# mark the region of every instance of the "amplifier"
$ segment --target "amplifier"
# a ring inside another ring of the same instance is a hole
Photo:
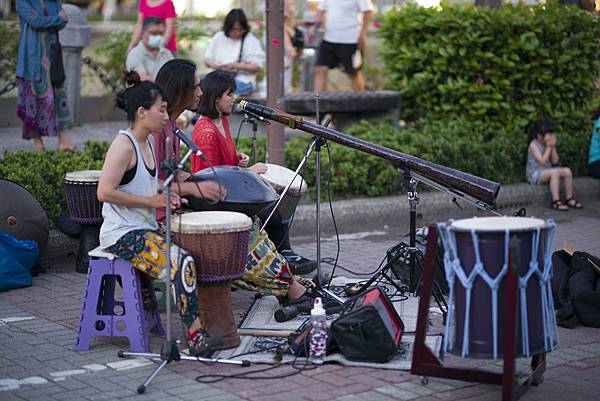
[[[333,337],[342,354],[349,360],[377,362],[386,362],[394,356],[399,346],[404,330],[404,325],[391,302],[383,290],[378,286],[362,294],[357,296],[346,303],[346,307],[341,316],[332,323],[331,329]]]

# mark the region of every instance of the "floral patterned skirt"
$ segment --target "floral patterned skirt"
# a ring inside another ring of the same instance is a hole
[[[50,78],[50,52],[51,46],[56,40],[56,35],[50,35],[46,32],[41,32],[41,55],[42,53],[40,81],[33,81],[17,78],[18,93],[17,114],[23,122],[22,129],[22,139],[30,139],[38,136],[57,136],[59,132],[72,126],[72,122],[66,94],[64,87],[53,87]]]

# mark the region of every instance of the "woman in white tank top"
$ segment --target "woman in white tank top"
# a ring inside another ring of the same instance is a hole
[[[158,173],[150,133],[161,129],[168,120],[166,97],[161,87],[150,81],[140,81],[138,74],[132,71],[126,75],[127,88],[117,97],[117,106],[127,111],[130,127],[118,133],[106,155],[98,187],[98,199],[103,203],[103,222],[100,233],[100,243],[103,248],[123,259],[130,261],[135,268],[145,273],[145,277],[151,279],[163,279],[167,273],[165,256],[166,240],[157,230],[155,209],[165,207],[168,200],[175,209],[181,205],[181,198],[175,193],[167,200],[165,193],[157,194]],[[196,270],[193,259],[189,253],[175,245],[171,245],[171,283],[183,323],[187,330],[187,339],[191,354],[204,355],[223,340],[208,336],[203,329],[198,316],[198,307],[196,291]],[[145,279],[142,288],[147,290],[149,281]],[[157,307],[145,303],[144,307]]]

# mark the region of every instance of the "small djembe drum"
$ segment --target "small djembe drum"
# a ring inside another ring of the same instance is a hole
[[[519,265],[513,267],[518,273],[518,297],[516,355],[527,357],[552,351],[558,345],[558,331],[554,311],[550,280],[552,275],[551,253],[555,225],[553,221],[545,222],[539,219],[520,217],[486,217],[459,220],[439,225],[444,252],[444,263],[449,289],[449,307],[444,344],[445,350],[465,357],[498,358],[502,356],[504,342],[502,337],[505,318],[506,289],[510,255],[509,242],[514,240],[518,244],[514,261]]]
[[[212,336],[223,336],[223,349],[237,347],[240,343],[240,339],[233,316],[230,295],[231,282],[244,276],[248,249],[249,234],[252,224],[251,219],[244,214],[235,212],[207,211],[187,213],[174,218],[171,229],[174,233],[175,242],[184,249],[191,253],[195,260],[197,271],[199,312],[201,321],[205,330]]]
[[[99,246],[99,231],[103,220],[102,215],[102,204],[98,201],[97,194],[97,189],[100,176],[100,170],[85,170],[67,173],[64,179],[64,189],[68,208],[71,219],[75,222],[81,224],[81,230],[78,254],[76,260],[76,271],[82,273],[87,273],[88,269],[88,252]]]
[[[261,175],[275,190],[280,196],[288,184],[292,182],[277,209],[281,216],[282,223],[286,224],[290,222],[293,216],[302,196],[307,192],[308,188],[305,180],[300,175],[296,175],[294,171],[282,166],[274,164],[266,163],[267,171]]]

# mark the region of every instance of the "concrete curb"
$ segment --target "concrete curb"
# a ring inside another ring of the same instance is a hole
[[[335,201],[332,204],[338,229],[349,231],[377,227],[396,227],[408,222],[410,209],[405,195],[370,198],[359,198],[347,200]],[[434,221],[443,221],[453,218],[462,218],[477,215],[489,215],[489,212],[481,211],[464,201],[458,201],[463,209],[459,209],[452,201],[452,197],[444,193],[423,191],[424,186],[420,185],[418,212],[418,226]],[[535,186],[524,183],[502,186],[497,200],[498,212],[509,215],[519,208],[537,205],[550,205],[550,196],[547,186]],[[45,265],[64,258],[69,253],[76,253],[79,245],[78,238],[70,238],[57,230],[51,230],[48,246],[42,261]],[[312,235],[315,230],[315,203],[306,201],[297,208],[292,227],[292,236]],[[600,180],[588,177],[581,177],[574,180],[575,195],[583,201],[600,198]],[[321,202],[321,231],[326,234],[333,233],[333,222],[328,202]]]
[[[356,229],[361,227],[386,226],[395,226],[408,221],[410,209],[405,195],[371,198],[360,198],[332,202],[336,222],[338,227]],[[452,202],[452,195],[435,191],[424,191],[425,185],[419,185],[417,189],[419,193],[419,204],[417,210],[419,225],[434,221],[443,221],[453,218],[460,218],[489,214],[464,201],[458,200],[462,209]],[[500,213],[509,215],[520,208],[529,206],[550,205],[551,198],[547,186],[536,186],[525,183],[502,186],[497,199],[497,209]],[[302,204],[297,208],[292,227],[292,235],[306,235],[314,233],[316,213],[314,202]],[[589,177],[581,177],[574,180],[575,196],[583,201],[600,197],[600,180]],[[333,232],[333,221],[328,203],[321,201],[321,229],[325,232]]]

